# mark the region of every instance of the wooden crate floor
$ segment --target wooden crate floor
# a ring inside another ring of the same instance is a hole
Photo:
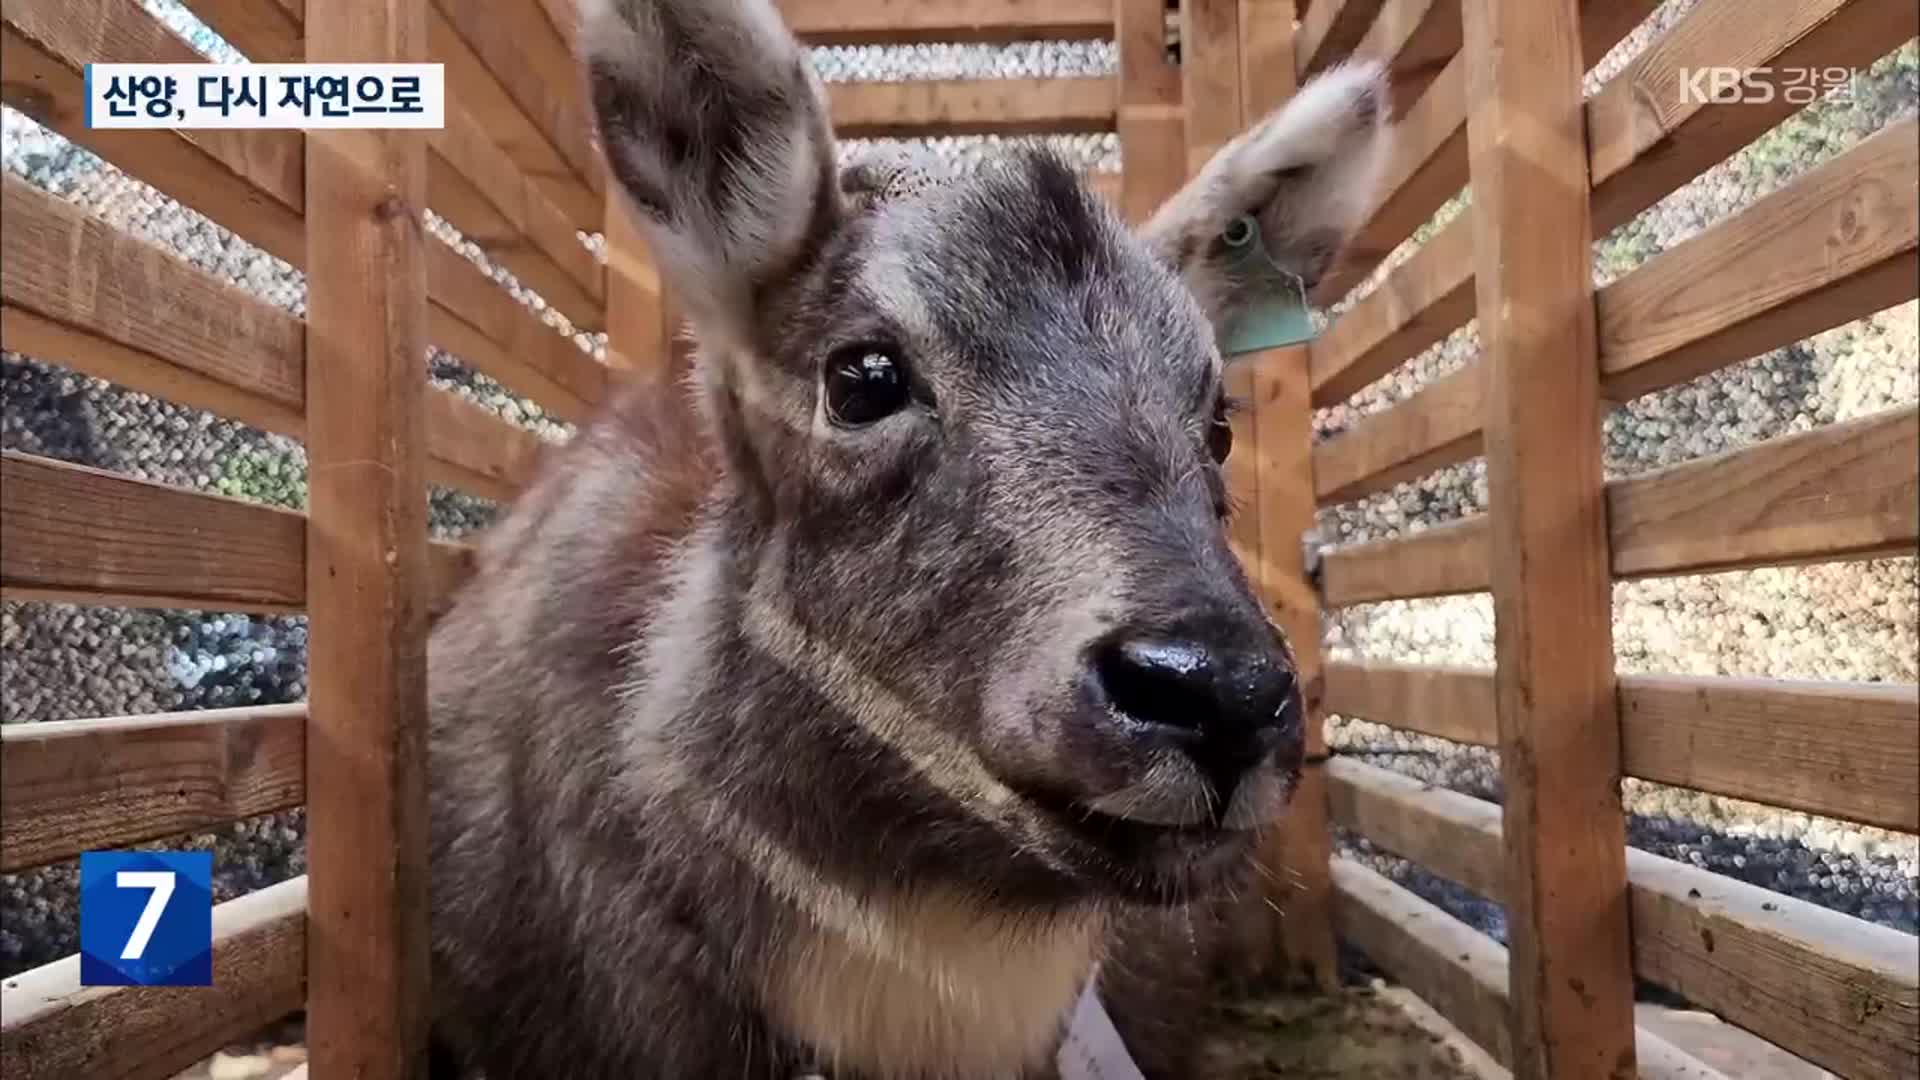
[[[1345,986],[1332,995],[1270,993],[1247,997],[1215,1009],[1200,1076],[1212,1080],[1329,1080],[1364,1077],[1382,1080],[1480,1080],[1485,1074],[1473,1068],[1443,1034],[1419,1022],[1397,1002],[1393,992],[1378,986]]]

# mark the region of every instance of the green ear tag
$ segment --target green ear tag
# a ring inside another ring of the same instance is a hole
[[[1317,335],[1301,279],[1275,264],[1261,241],[1258,224],[1252,216],[1243,216],[1230,221],[1221,237],[1228,247],[1234,272],[1257,283],[1255,298],[1248,308],[1221,329],[1220,342],[1222,353],[1229,357],[1310,341]]]

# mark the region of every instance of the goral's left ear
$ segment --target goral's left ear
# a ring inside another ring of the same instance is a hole
[[[1237,219],[1250,216],[1258,224],[1257,235],[1274,267],[1299,279],[1307,292],[1326,274],[1373,204],[1388,146],[1386,111],[1388,88],[1386,68],[1376,61],[1358,61],[1337,67],[1314,79],[1285,103],[1217,152],[1191,181],[1164,204],[1140,230],[1141,238],[1183,277],[1217,327],[1233,319],[1272,281],[1249,276],[1246,250],[1227,243],[1226,234]]]

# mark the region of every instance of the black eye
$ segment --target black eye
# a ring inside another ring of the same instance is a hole
[[[1232,449],[1233,439],[1232,427],[1229,421],[1230,407],[1224,400],[1217,408],[1208,430],[1207,437],[1208,448],[1215,462],[1223,464],[1227,459]]]
[[[910,397],[906,367],[883,347],[864,345],[842,349],[829,358],[824,375],[826,407],[830,419],[843,426],[861,426],[878,421],[903,407]]]

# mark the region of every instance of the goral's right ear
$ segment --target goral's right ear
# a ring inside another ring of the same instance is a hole
[[[632,203],[660,269],[704,339],[749,344],[756,295],[792,274],[819,248],[841,216],[833,138],[823,93],[803,51],[768,0],[581,0],[581,47],[600,136],[613,174]]]
[[[1224,238],[1230,223],[1241,217],[1253,217],[1267,258],[1310,290],[1328,271],[1374,202],[1390,139],[1385,114],[1388,88],[1386,67],[1371,60],[1350,62],[1313,79],[1288,101],[1223,148],[1139,230],[1148,246],[1183,278],[1217,327],[1228,323],[1271,285],[1237,270],[1241,257]]]

